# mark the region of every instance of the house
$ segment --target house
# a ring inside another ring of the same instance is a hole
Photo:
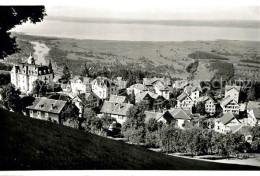
[[[177,107],[180,108],[187,110],[192,110],[193,105],[194,107],[194,102],[192,98],[187,94],[184,92],[178,96],[177,99]]]
[[[191,113],[191,111],[187,110],[185,110],[178,108],[176,109],[172,109],[168,110],[165,116],[167,116],[167,114],[170,114],[175,121],[176,121],[176,125],[180,128],[183,129],[183,128],[185,124],[185,122],[190,122],[192,118],[190,117]]]
[[[142,93],[143,92],[148,90],[146,86],[142,84],[138,83],[133,85],[132,85],[128,88],[127,89],[127,94],[129,95],[133,93],[136,95],[134,96],[136,96]]]
[[[150,111],[146,111],[144,112],[145,116],[145,123],[148,123],[150,119],[155,119],[157,121],[161,120],[162,121],[165,123],[167,122],[166,119],[164,119],[163,115],[165,114],[161,112]]]
[[[116,121],[122,125],[126,120],[127,118],[127,113],[130,108],[134,106],[132,104],[124,103],[117,103],[108,101],[104,101],[104,103],[100,111],[105,117],[111,117],[116,119]]]
[[[157,81],[154,83],[154,87],[155,93],[161,96],[163,96],[167,101],[170,97],[170,90],[168,86],[166,85],[161,81]]]
[[[251,144],[253,139],[253,136],[251,130],[252,129],[251,126],[245,125],[246,124],[241,124],[236,126],[235,126],[231,128],[232,132],[232,133],[236,133],[241,134],[245,137],[245,141]]]
[[[35,60],[33,56],[32,57],[31,54],[26,63],[23,63],[15,64],[10,72],[11,78],[11,82],[18,90],[19,88],[22,93],[30,93],[33,89],[33,85],[34,81],[39,80],[46,84],[53,85],[53,80],[54,74],[52,68],[47,67],[49,66],[39,65],[35,64]]]
[[[215,120],[215,129],[213,129],[217,132],[227,134],[225,133],[232,132],[232,130],[235,126],[240,125],[240,121],[235,117],[233,113],[229,112],[228,112],[225,114],[220,118]]]
[[[228,96],[234,100],[238,103],[239,101],[239,96],[241,87],[239,86],[234,86],[236,85],[230,86],[231,85],[226,85],[225,90],[225,97],[229,97]]]
[[[91,91],[92,92],[87,93],[83,93],[78,96],[81,102],[85,101],[84,102],[84,106],[90,108],[94,108],[99,107],[100,103],[100,99],[95,93]]]
[[[117,89],[116,85],[112,81],[105,77],[98,77],[91,82],[92,90],[100,99],[107,99],[109,98],[111,94],[117,94]]]
[[[200,91],[201,91],[200,87],[196,87],[188,86],[184,88],[184,92],[193,100],[194,104],[195,105],[196,105],[200,96]]]
[[[220,103],[221,108],[222,106],[223,112],[224,114],[229,112],[235,114],[239,114],[240,107],[238,103],[235,101],[237,100],[235,100],[228,95],[228,96],[223,99]]]
[[[187,80],[177,80],[173,83],[172,87],[178,89],[184,89],[189,83],[189,81]]]
[[[165,102],[165,98],[164,97],[157,94],[153,93],[149,91],[145,91],[145,92],[140,93],[142,94],[137,95],[135,99],[136,103],[140,102],[142,101],[147,103],[145,104],[147,104],[149,108],[156,110],[160,110],[161,109],[162,111],[164,100]]]
[[[198,100],[198,102],[204,102],[205,104],[205,111],[210,114],[212,115],[215,114],[216,110],[216,102],[209,96],[202,96],[204,97],[200,97]]]
[[[43,120],[50,121],[56,123],[61,123],[61,119],[60,117],[61,113],[64,109],[65,106],[67,102],[68,101],[50,99],[42,97],[36,97],[34,101],[31,106],[26,107],[27,111],[27,113],[30,117]]]
[[[128,103],[127,97],[126,96],[112,95],[111,95],[109,99],[110,102],[121,103]]]
[[[143,85],[144,85],[149,88],[153,87],[155,83],[159,81],[160,82],[166,87],[172,87],[172,80],[171,82],[170,78],[159,78],[155,77],[153,78],[143,78]]]
[[[75,96],[82,93],[87,93],[91,92],[91,86],[90,81],[91,83],[91,78],[87,77],[78,76],[74,76],[73,79],[70,80],[72,94]]]
[[[253,109],[248,109],[247,112],[247,124],[251,126],[253,126],[260,125],[260,108],[251,108]]]
[[[117,77],[112,81],[115,83],[119,90],[122,89],[126,89],[127,85],[127,81],[123,80],[123,78],[121,77]]]

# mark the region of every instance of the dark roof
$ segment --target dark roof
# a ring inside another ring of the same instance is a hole
[[[127,111],[132,107],[133,107],[133,104],[123,103],[118,103],[107,101],[105,101],[100,111],[102,113],[106,113],[110,114],[121,115],[125,116],[127,115]]]
[[[159,120],[162,116],[163,118],[164,113],[159,112],[145,111],[144,114],[146,115],[145,122],[146,123],[151,119],[153,118],[157,120]]]
[[[235,118],[233,114],[230,112],[228,112],[222,116],[219,120],[225,125]]]
[[[173,117],[174,119],[178,119],[191,120],[191,118],[187,113],[187,112],[182,109],[178,108],[179,109],[175,109],[169,110],[169,112]]]
[[[152,99],[156,99],[160,97],[164,99],[165,98],[157,94],[153,93],[149,91],[144,91],[146,92],[143,92],[140,94],[136,96],[136,100],[138,101],[142,101],[147,95],[151,97]]]
[[[249,111],[253,109],[254,108],[260,108],[260,102],[253,101],[249,101],[247,105],[247,110],[249,110]]]
[[[233,100],[230,96],[228,96],[224,98],[220,103],[221,106],[225,106]],[[237,103],[235,100],[234,101]]]
[[[252,111],[253,109],[253,115],[254,113],[255,118],[260,120],[260,108],[253,108]]]
[[[187,94],[183,92],[183,93],[178,96],[177,99],[177,100],[181,101],[185,99],[188,95]]]
[[[226,85],[225,90],[226,91],[228,91],[234,88],[236,90],[239,92],[240,92],[241,86],[237,86],[233,85],[232,86],[230,85]]]
[[[83,84],[89,84],[91,82],[91,78],[87,77],[83,77],[78,75],[74,76],[70,81],[73,82],[77,81],[79,78],[81,80]]]
[[[126,103],[126,98],[127,100],[126,96],[111,95],[110,95],[110,99],[109,100],[110,102],[121,103]]]
[[[40,97],[41,98],[37,97],[31,106],[28,106],[27,109],[37,110],[51,113],[59,114],[66,104],[68,102],[61,100],[57,100]]]

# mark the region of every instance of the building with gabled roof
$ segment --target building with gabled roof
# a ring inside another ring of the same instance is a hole
[[[147,87],[153,87],[153,84],[158,81],[162,82],[164,85],[164,86],[169,87],[167,86],[171,87],[172,85],[172,80],[171,82],[170,78],[160,78],[155,77],[151,78],[143,78],[143,84]]]
[[[115,96],[118,92],[118,91],[117,87],[115,83],[109,79],[105,77],[97,77],[97,78],[92,81],[91,80],[92,91],[101,99],[107,99],[111,96],[109,95],[115,94]]]
[[[78,75],[76,76],[74,76],[73,79],[70,79],[71,89],[73,95],[75,96],[82,93],[87,93],[91,92],[91,78],[87,77],[83,77]]]
[[[121,103],[127,103],[128,101],[126,96],[123,96],[119,95],[121,96],[117,95],[111,95],[109,99],[110,102]]]
[[[148,90],[148,89],[145,85],[138,83],[136,84],[134,84],[127,88],[127,94],[130,95],[133,93],[136,95],[134,96],[137,96],[143,92]]]
[[[184,92],[178,96],[177,99],[177,107],[180,108],[188,110],[192,110],[193,105],[194,107],[194,102],[192,98],[187,94]]]
[[[103,105],[100,111],[103,115],[107,117],[108,116],[114,118],[115,118],[118,123],[122,124],[126,121],[127,117],[127,114],[130,108],[133,107],[133,104],[123,103],[117,103],[108,101],[104,101]]]
[[[190,116],[191,112],[187,110],[184,110],[180,108],[178,108],[174,109],[176,108],[168,110],[168,112],[177,123],[176,124],[179,128],[183,129],[185,122],[186,121],[190,122],[193,119]]]
[[[200,97],[198,100],[198,102],[204,102],[205,104],[205,111],[210,114],[212,115],[215,114],[216,110],[216,102],[212,97],[208,96],[202,96],[204,97]]]
[[[228,96],[223,99],[220,103],[220,105],[223,110],[223,112],[224,114],[228,112],[235,114],[239,114],[240,107],[238,103],[233,98],[228,95]]]
[[[151,108],[155,110],[159,110],[161,109],[162,111],[164,100],[165,102],[165,98],[164,97],[157,94],[153,93],[149,91],[144,91],[146,92],[143,92],[135,97],[136,103],[141,102],[141,101],[146,102],[147,105]],[[149,106],[152,105],[152,107]]]
[[[64,109],[65,105],[66,105],[67,101],[60,100],[50,99],[43,97],[36,97],[34,101],[31,106],[26,107],[28,115],[33,118],[50,121],[57,123],[61,123],[61,119],[60,118],[61,113]]]
[[[39,80],[48,85],[49,85],[53,86],[53,82],[54,74],[52,68],[49,68],[49,66],[41,65],[37,65],[33,56],[30,55],[30,56],[27,61],[28,62],[15,64],[10,72],[11,78],[11,82],[18,90],[19,88],[22,93],[30,93],[33,89],[33,85],[34,81]]]
[[[241,86],[239,86],[231,85],[233,86],[227,85],[225,87],[225,97],[229,97],[228,96],[234,100],[238,103],[239,101],[239,96],[241,88]]]
[[[260,108],[251,108],[247,110],[247,124],[251,126],[253,126],[260,125]]]
[[[232,132],[232,128],[235,128],[233,127],[241,124],[239,120],[232,114],[234,113],[228,112],[225,114],[220,118],[215,120],[215,128],[214,130],[218,132],[226,134],[226,133],[231,132]]]

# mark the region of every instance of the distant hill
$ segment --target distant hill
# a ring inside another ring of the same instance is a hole
[[[157,153],[138,146],[130,145],[120,141],[116,141],[60,125],[27,117],[1,109],[0,110],[0,170],[51,170],[55,169],[62,170],[67,169],[72,170],[77,169],[111,169],[115,170],[122,169],[139,169],[148,170],[146,169],[160,170],[164,169],[171,170],[194,170],[203,169],[207,170],[226,169],[236,169],[240,170],[247,169],[259,169],[259,168],[248,166],[224,164],[210,162],[198,161],[170,156],[161,153]]]

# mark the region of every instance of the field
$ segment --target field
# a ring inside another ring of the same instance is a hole
[[[260,53],[259,42],[243,41],[229,41],[225,40],[207,41],[164,42],[145,42],[123,41],[82,40],[59,38],[53,38],[34,36],[23,35],[15,33],[21,46],[23,52],[18,55],[17,54],[10,57],[11,58],[28,56],[28,52],[32,52],[32,47],[28,41],[37,41],[46,44],[50,51],[46,59],[52,59],[61,70],[64,64],[67,64],[74,74],[79,74],[84,63],[86,63],[95,69],[101,69],[105,66],[110,68],[120,65],[127,65],[129,69],[134,68],[151,71],[178,78],[185,78],[190,77],[190,73],[186,73],[186,67],[196,59],[199,59],[199,68],[203,69],[206,73],[202,74],[200,69],[199,71],[194,73],[196,79],[207,80],[215,76],[216,72],[208,66],[211,63],[216,61],[234,64],[234,77],[243,77],[247,74],[241,74],[241,72],[245,72],[257,69],[257,73],[253,75],[248,75],[248,78],[260,78],[259,70],[256,66],[260,67],[259,60]],[[13,60],[8,58],[5,60]],[[244,64],[241,68],[240,64]],[[205,77],[205,74],[210,75]]]
[[[168,156],[162,153],[154,152],[138,146],[127,144],[121,141],[116,141],[60,125],[27,117],[1,109],[0,110],[1,117],[0,120],[0,154],[1,158],[0,163],[0,170],[51,170],[55,169],[62,170],[71,169],[69,170],[94,169],[118,170],[126,169],[145,170],[149,169],[154,170],[214,170],[235,170],[260,169],[256,167],[241,165],[225,164],[196,160],[194,163],[194,160],[172,156]]]

